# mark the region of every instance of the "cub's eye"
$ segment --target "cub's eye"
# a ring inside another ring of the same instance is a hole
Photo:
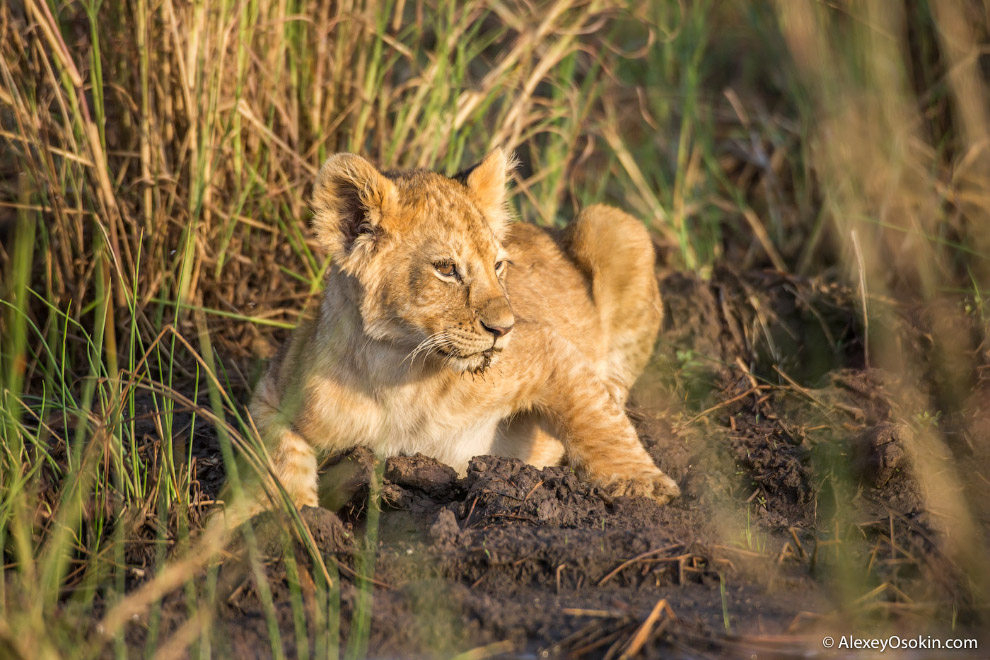
[[[455,264],[449,261],[434,262],[434,267],[438,273],[446,277],[456,276],[457,270]]]
[[[505,264],[505,261],[497,261],[495,264],[495,269],[496,273],[501,273],[504,268]]]

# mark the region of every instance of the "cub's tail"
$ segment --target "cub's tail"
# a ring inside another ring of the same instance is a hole
[[[654,270],[655,255],[651,239],[645,226],[634,217],[616,208],[604,205],[593,205],[582,211],[564,232],[563,243],[570,256],[590,280],[593,298],[608,336],[609,348],[607,377],[614,389],[619,389],[622,404],[630,388],[648,362],[662,319],[662,304]]]

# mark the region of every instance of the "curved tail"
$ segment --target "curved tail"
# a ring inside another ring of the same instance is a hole
[[[651,239],[645,226],[634,217],[616,208],[604,205],[593,205],[582,211],[563,233],[563,244],[569,255],[590,280],[592,295],[608,337],[609,350],[606,377],[614,394],[624,403],[627,392],[648,362],[662,319],[662,304],[654,270],[655,256]]]

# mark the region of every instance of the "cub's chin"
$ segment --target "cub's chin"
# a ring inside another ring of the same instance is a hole
[[[498,361],[500,350],[492,349],[462,357],[450,355],[446,355],[442,358],[444,366],[456,372],[466,372],[474,374],[479,374],[483,373]]]

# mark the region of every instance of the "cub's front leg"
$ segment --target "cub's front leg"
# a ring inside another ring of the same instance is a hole
[[[246,480],[246,502],[242,503],[244,510],[232,512],[231,519],[235,525],[269,508],[269,502],[258,479],[266,480],[269,475],[277,478],[297,509],[305,506],[318,507],[318,489],[317,458],[315,449],[296,429],[293,423],[301,408],[298,393],[288,402],[279,398],[273,376],[270,372],[259,385],[249,407],[252,419],[264,444],[264,451],[260,455],[261,460],[270,459],[268,466],[270,473],[252,474],[253,470],[241,470],[242,478]],[[287,403],[290,411],[283,410]]]
[[[645,496],[663,504],[680,495],[680,490],[676,483],[657,467],[641,443],[629,419],[597,375],[590,363],[565,341],[555,338],[552,352],[556,362],[539,401],[558,421],[569,464],[584,477],[601,486],[612,495]]]

